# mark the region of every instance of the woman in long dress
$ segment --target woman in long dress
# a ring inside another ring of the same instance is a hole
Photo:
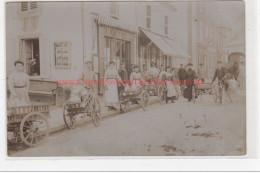
[[[174,80],[173,82],[174,77],[171,72],[171,67],[169,66],[168,65],[167,70],[165,74],[165,83],[167,87],[166,102],[167,104],[169,99],[170,101],[171,99],[172,103],[174,103],[174,97],[178,96],[177,95],[177,94],[174,84]]]
[[[28,96],[29,82],[29,78],[27,74],[23,72],[24,67],[24,63],[23,62],[18,60],[14,63],[15,67],[15,71],[10,74],[8,80],[8,84],[10,91],[10,99],[8,105],[8,107],[23,106],[25,106],[30,105],[29,94]]]
[[[109,61],[109,66],[105,73],[105,77],[104,75],[105,81],[105,101],[105,106],[109,108],[111,110],[116,110],[116,107],[119,105],[118,90],[117,84],[120,79],[121,81],[121,79],[115,67],[115,62],[111,61],[110,63]]]

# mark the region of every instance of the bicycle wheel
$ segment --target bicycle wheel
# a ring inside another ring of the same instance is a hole
[[[92,107],[92,112],[91,116],[93,124],[97,127],[98,126],[99,126],[100,117],[99,116],[101,111],[100,108],[100,104],[98,99],[97,98],[93,98]]]
[[[67,108],[68,110],[68,106],[65,102],[64,104],[63,109],[63,118],[66,126],[70,129],[72,129],[74,127],[76,120],[76,115],[68,113]]]

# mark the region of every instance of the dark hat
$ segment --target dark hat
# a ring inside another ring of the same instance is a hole
[[[217,64],[222,64],[222,61],[217,61]]]
[[[109,64],[110,65],[111,64],[115,64],[115,62],[114,61],[110,61]]]
[[[191,63],[186,64],[189,66],[193,66],[193,64]]]
[[[200,65],[203,65],[201,62]]]

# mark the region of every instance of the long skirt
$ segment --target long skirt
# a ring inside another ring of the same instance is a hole
[[[118,92],[118,88],[116,82],[116,80],[114,79],[108,79],[107,82],[107,89],[105,93],[105,106],[108,106],[106,107],[111,106],[116,107],[119,103]]]
[[[16,96],[11,93],[10,98],[8,105],[8,107],[24,106],[30,105],[29,95],[28,94],[28,90],[25,88],[14,88],[14,90],[16,94]]]
[[[174,85],[173,85],[172,81],[166,81],[167,91],[167,97],[172,97],[177,95],[177,92]]]

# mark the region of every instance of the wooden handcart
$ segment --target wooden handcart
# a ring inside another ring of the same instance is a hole
[[[21,106],[19,107],[11,107],[7,108],[7,139],[9,143],[24,143],[29,146],[37,146],[41,144],[48,138],[49,132],[49,125],[47,119],[50,115],[49,114],[49,105],[47,104],[42,104],[40,105]]]

